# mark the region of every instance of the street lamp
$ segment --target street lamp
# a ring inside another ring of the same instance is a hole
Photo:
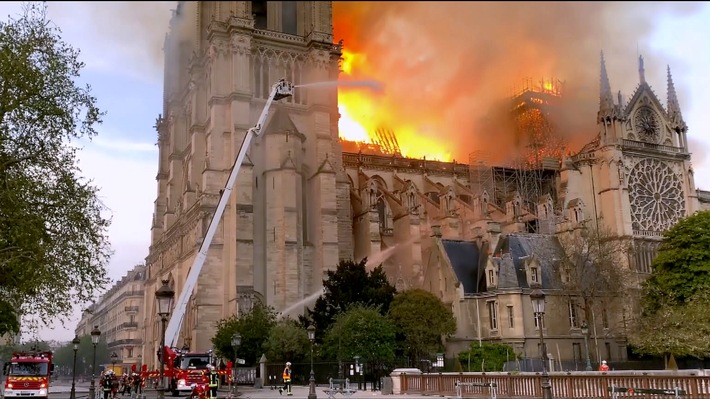
[[[241,341],[242,337],[237,331],[232,336],[231,340],[231,344],[234,349],[234,353],[235,359],[234,366],[232,372],[232,381],[234,388],[234,396],[237,396],[238,389],[237,385],[236,376],[236,368],[238,363],[237,348],[241,345]]]
[[[342,334],[338,334],[338,350],[337,354],[338,362],[338,379],[344,379],[344,373],[341,354],[341,348]],[[338,312],[336,314],[342,313],[342,309],[339,305],[333,306],[328,303],[327,310],[329,314],[331,309]]]
[[[358,390],[361,389],[360,378],[359,379],[361,372],[361,366],[359,362],[360,356],[357,355],[352,358],[354,358],[355,366],[355,377],[358,384]]]
[[[115,365],[117,361],[118,357],[118,356],[114,351],[110,356],[112,364],[112,370],[115,374]]]
[[[77,353],[80,342],[79,336],[74,336],[76,337],[72,340],[73,348],[73,359],[72,380],[72,384],[70,394],[70,399],[76,399],[76,390],[75,383],[76,369]]]
[[[581,331],[584,337],[585,352],[586,362],[586,366],[585,370],[588,371],[592,371],[592,367],[590,359],[588,341],[589,332],[589,328],[586,320],[582,322],[581,327]]]
[[[89,399],[95,399],[96,395],[95,394],[95,379],[96,357],[96,348],[98,343],[99,343],[101,332],[98,327],[99,326],[94,326],[93,330],[90,332],[93,349],[92,375],[89,393]]]
[[[311,346],[311,360],[310,358],[311,366],[309,384],[309,390],[308,399],[318,399],[315,390],[315,377],[313,365],[313,347],[315,339],[315,333],[316,329],[314,325],[312,324],[307,327],[308,338],[310,342]]]
[[[540,338],[540,346],[542,357],[542,365],[543,369],[542,374],[542,381],[541,388],[542,386],[543,399],[552,399],[551,385],[549,376],[547,372],[547,364],[548,360],[546,346],[544,340],[543,327],[545,308],[545,293],[537,286],[530,294],[534,315],[537,319]]]
[[[166,323],[172,307],[172,303],[175,293],[168,284],[168,280],[162,280],[162,286],[157,290],[155,294],[157,302],[158,315],[161,319],[161,345],[159,350],[160,355],[159,387],[158,392],[158,398],[164,398],[164,380],[165,358],[165,333]]]

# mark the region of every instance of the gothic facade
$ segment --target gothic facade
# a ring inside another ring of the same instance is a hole
[[[419,286],[432,292],[452,307],[459,324],[448,350],[451,354],[478,340],[511,342],[520,354],[536,355],[538,323],[532,316],[529,289],[537,284],[553,293],[559,288],[561,272],[553,260],[560,249],[559,237],[588,224],[602,224],[635,246],[634,257],[620,262],[640,275],[647,274],[662,233],[680,218],[710,204],[710,194],[695,189],[685,126],[669,72],[667,101],[664,107],[645,80],[642,61],[639,87],[626,105],[614,99],[602,60],[600,107],[597,119],[600,134],[578,153],[546,164],[533,172],[491,166],[485,183],[470,165],[342,151],[338,136],[337,92],[334,87],[297,88],[294,96],[276,105],[245,161],[185,316],[178,345],[200,350],[209,349],[215,321],[249,308],[257,298],[280,311],[320,290],[325,271],[335,268],[340,259],[369,259],[371,264],[382,264],[392,284],[400,290]],[[247,128],[256,122],[271,84],[284,77],[298,85],[337,80],[341,48],[333,44],[331,2],[234,1],[230,2],[180,2],[166,37],[164,111],[156,124],[160,157],[150,253],[146,260],[145,332],[146,358],[158,348],[160,334],[153,295],[163,278],[169,280],[179,294]],[[581,335],[574,297],[553,295],[549,298],[551,320],[543,326],[562,358],[577,358]],[[623,322],[623,310],[606,307],[592,323],[598,356],[625,357],[623,333],[611,326]]]

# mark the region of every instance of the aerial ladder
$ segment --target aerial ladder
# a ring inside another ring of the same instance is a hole
[[[165,331],[165,350],[176,346],[179,334],[186,312],[188,303],[197,283],[199,275],[207,257],[208,251],[222,217],[236,180],[252,139],[261,134],[273,102],[289,97],[293,95],[294,85],[290,82],[282,79],[273,85],[269,96],[255,126],[247,130],[224,188],[221,193],[219,201],[199,250],[190,269],[185,282]]]

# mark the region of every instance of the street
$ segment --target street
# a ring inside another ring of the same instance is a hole
[[[280,396],[277,390],[273,390],[269,387],[258,389],[246,386],[240,386],[238,389],[238,397],[246,399],[274,399],[281,398],[286,399],[290,398],[284,394]],[[71,389],[71,385],[61,381],[52,385],[50,393],[50,399],[69,399]],[[85,383],[77,384],[76,391],[76,399],[88,399],[89,391],[89,384]],[[294,386],[292,390],[294,399],[303,399],[307,398],[309,390],[307,386]],[[359,399],[383,396],[380,391],[358,391],[351,397],[354,399]],[[386,395],[387,398],[396,399],[406,398],[410,399],[425,398],[425,396],[415,395]],[[156,390],[146,390],[144,399],[156,399],[158,396]],[[227,386],[219,389],[218,398],[227,398],[230,396]],[[326,399],[327,395],[323,392],[324,386],[318,386],[316,390],[316,394],[319,399]],[[130,399],[129,395],[120,396],[120,394],[115,398],[120,399]],[[337,394],[336,399],[348,399]],[[173,398],[169,393],[165,398]],[[180,398],[186,398],[186,395],[181,395]]]

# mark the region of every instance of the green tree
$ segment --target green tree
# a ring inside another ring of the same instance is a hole
[[[506,344],[492,343],[472,343],[467,351],[460,352],[457,357],[464,371],[482,372],[485,371],[503,371],[503,367],[506,361],[512,360],[516,360],[516,355],[512,347]]]
[[[707,288],[697,292],[690,298],[683,303],[678,304],[674,295],[654,294],[654,304],[658,307],[643,314],[629,334],[629,342],[637,353],[666,357],[672,355],[678,357],[690,356],[700,358],[710,357],[710,313],[706,310],[710,308],[710,292]]]
[[[230,360],[234,361],[235,357],[234,349],[231,344],[231,340],[234,333],[238,332],[241,336],[241,344],[237,350],[239,357],[245,360],[247,366],[256,364],[261,356],[264,352],[264,344],[268,339],[271,329],[276,323],[277,314],[272,307],[257,302],[252,309],[239,317],[233,316],[221,320],[217,322],[215,335],[211,340],[215,350],[218,355]]]
[[[80,343],[77,350],[77,375],[87,374],[91,374],[91,365],[93,361],[93,346],[90,335],[80,336]],[[73,366],[73,360],[74,352],[72,342],[68,342],[56,349],[53,353],[53,361],[56,366],[70,370]],[[110,353],[106,340],[102,337],[96,347],[96,357],[97,371],[101,369],[101,365],[110,364]]]
[[[653,262],[651,275],[642,285],[642,290],[640,316],[632,321],[629,336],[630,343],[636,352],[648,355],[710,357],[710,342],[708,338],[710,330],[710,318],[707,314],[707,308],[710,304],[710,299],[707,293],[710,286],[710,211],[701,211],[681,220],[664,234],[664,239],[659,248],[658,255]]]
[[[75,84],[84,65],[78,58],[80,53],[62,40],[59,29],[48,20],[46,4],[40,3],[27,3],[22,15],[0,23],[0,175],[0,291],[7,306],[0,307],[0,332],[17,331],[19,327],[10,320],[18,315],[31,314],[34,323],[40,320],[56,320],[69,315],[75,303],[89,302],[108,281],[105,268],[110,252],[107,236],[108,220],[102,216],[103,206],[97,197],[97,189],[81,178],[77,162],[77,148],[71,141],[84,137],[90,138],[96,135],[95,126],[101,122],[102,113],[98,108],[89,88]]]
[[[443,350],[442,338],[447,338],[456,332],[456,321],[451,309],[432,293],[421,289],[412,289],[398,293],[395,297],[390,308],[388,316],[396,327],[403,352],[415,363],[422,358]]]
[[[316,328],[316,341],[321,343],[324,334],[330,328],[336,316],[355,304],[359,304],[376,307],[384,316],[387,312],[396,292],[395,287],[389,284],[383,268],[379,266],[368,272],[366,268],[366,258],[358,263],[348,260],[341,260],[336,269],[327,271],[327,277],[323,282],[325,293],[317,299],[312,310],[308,308],[306,316],[298,317],[303,327],[307,327],[312,321]]]
[[[292,319],[288,318],[279,321],[271,330],[268,340],[264,346],[267,358],[270,362],[277,361],[281,362],[290,361],[298,361],[306,359],[310,352],[310,343],[307,332],[300,323]]]
[[[352,359],[359,355],[363,363],[380,364],[393,361],[395,357],[396,337],[396,328],[389,319],[382,315],[381,310],[375,307],[358,304],[352,306],[345,312],[337,316],[335,322],[325,334],[322,352],[331,356],[340,352],[343,359]]]
[[[706,287],[710,287],[710,211],[701,211],[681,220],[674,226],[664,233],[664,239],[659,248],[658,255],[653,262],[651,274],[644,284],[643,289],[642,302],[645,312],[652,312],[660,307],[684,303],[691,298],[700,290]]]

